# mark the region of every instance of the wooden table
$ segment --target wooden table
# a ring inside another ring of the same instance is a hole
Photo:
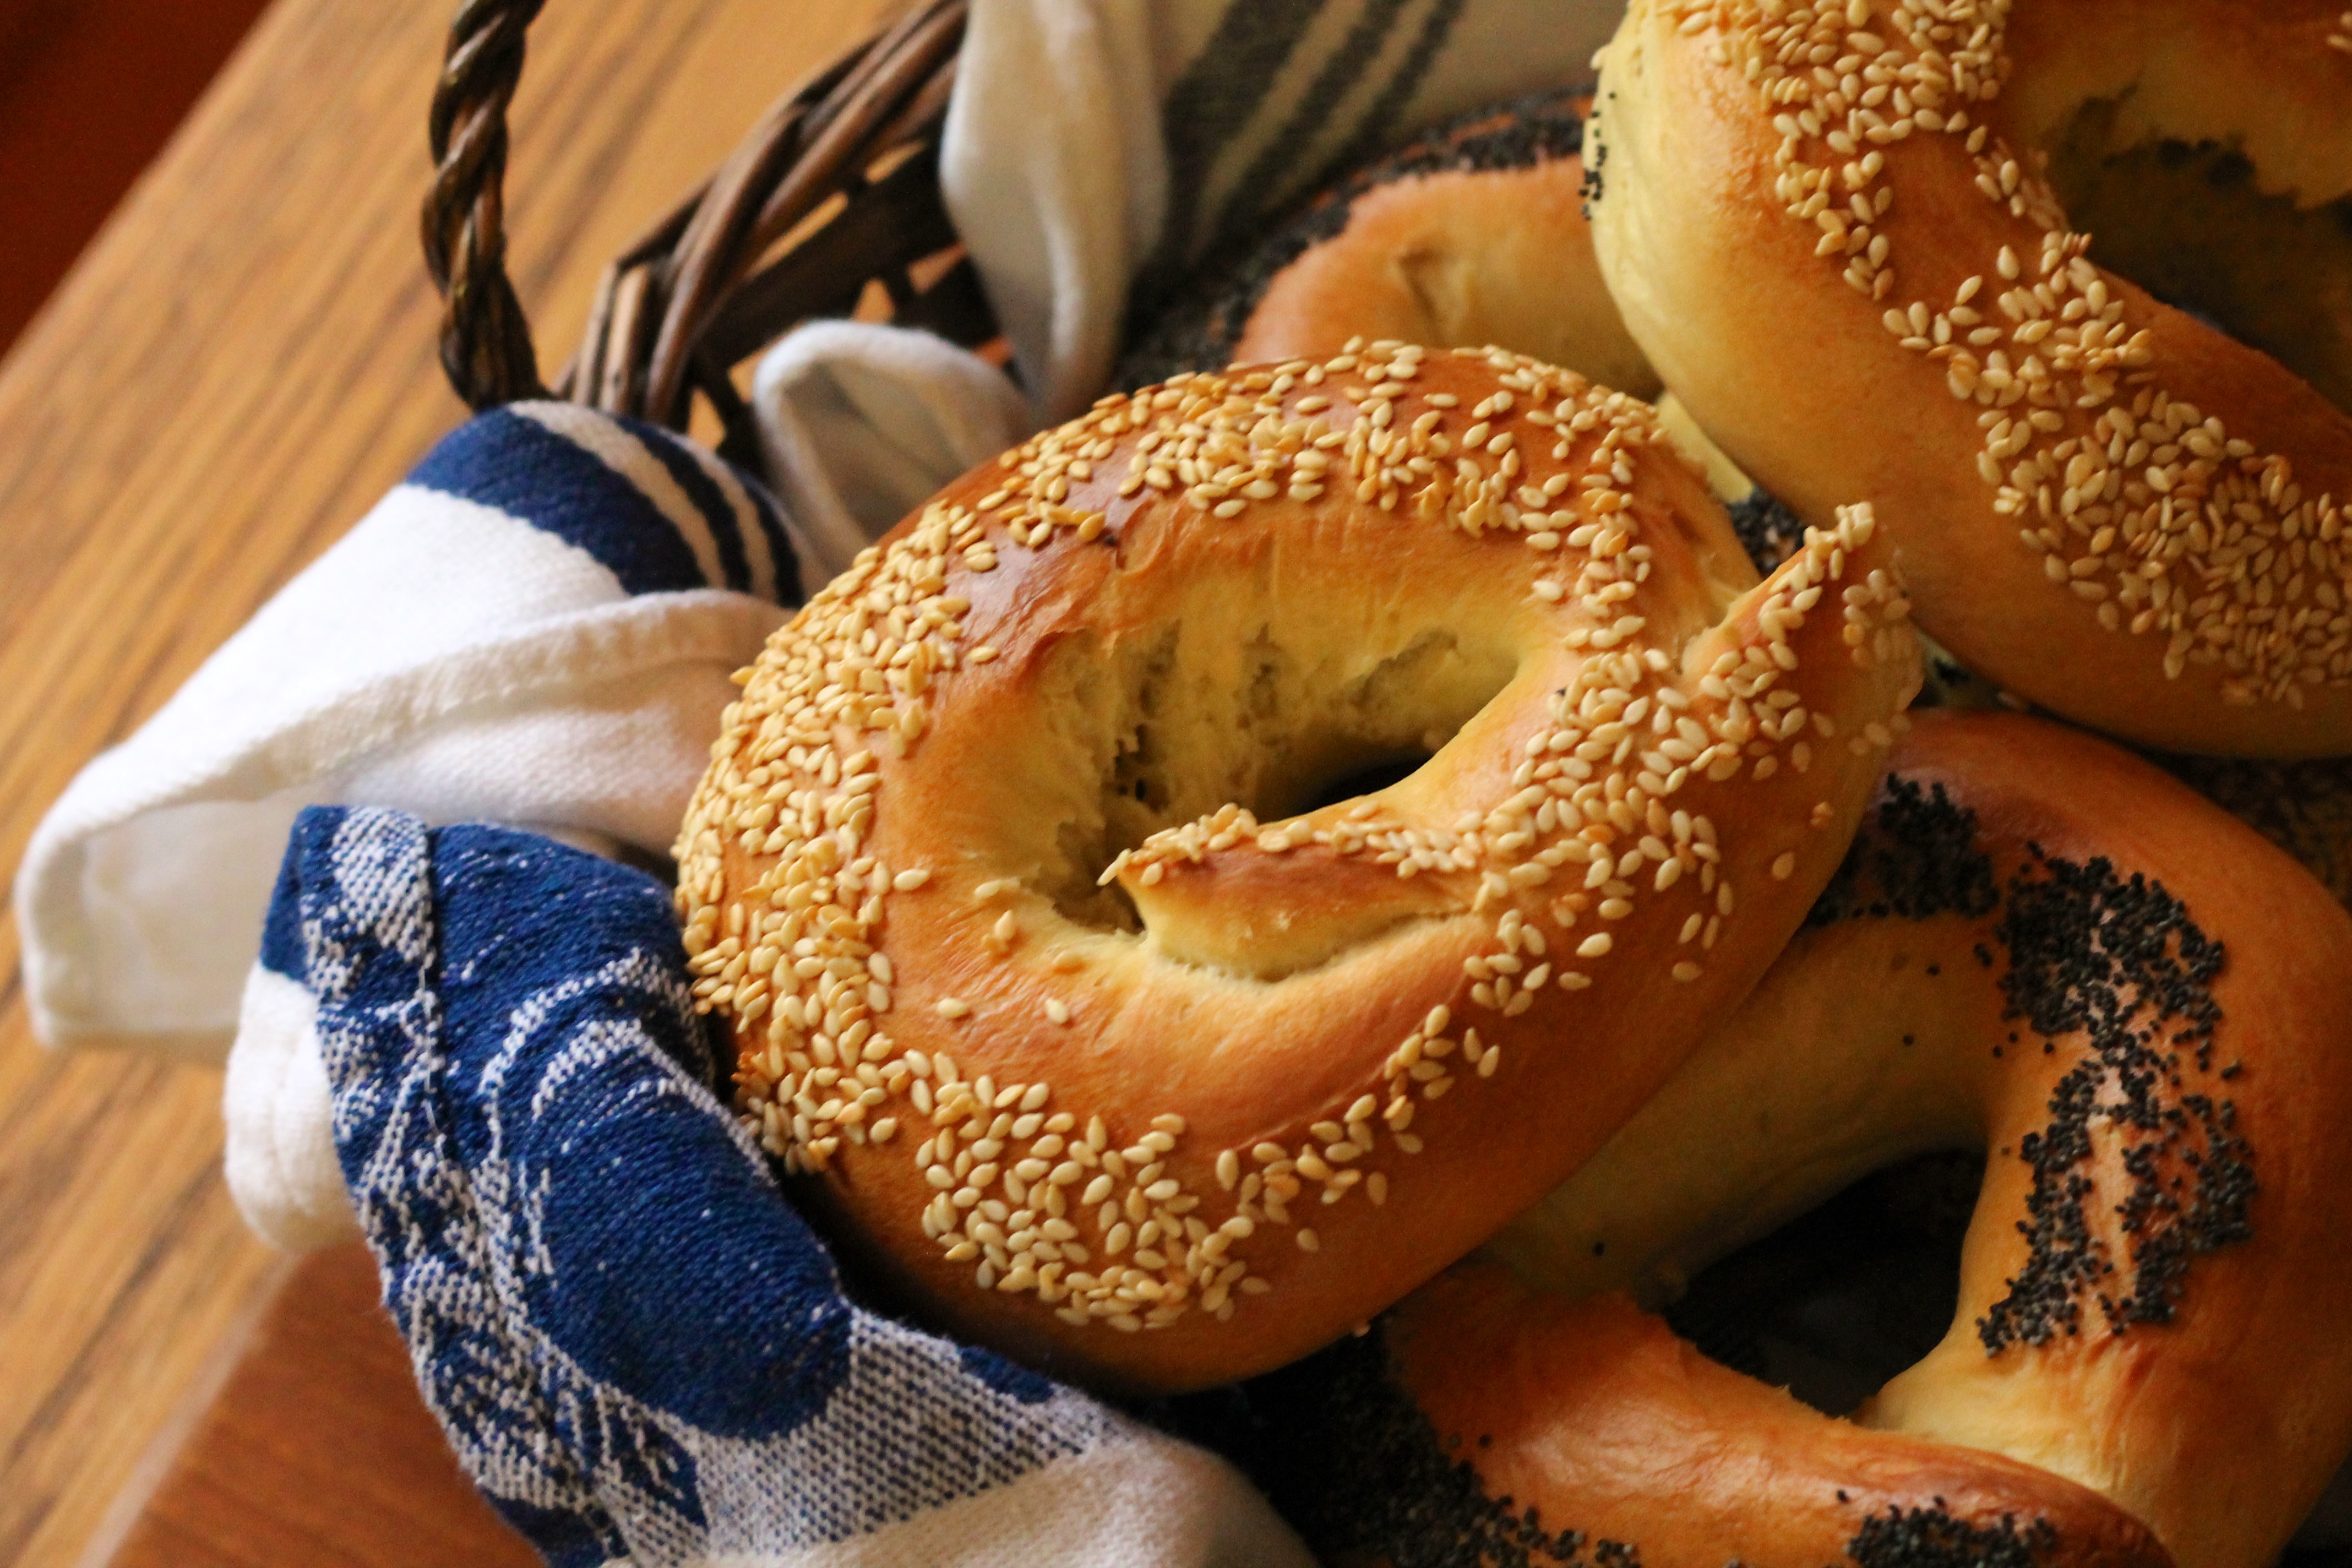
[[[0,369],[0,866],[12,871],[40,814],[88,757],[132,731],[266,596],[341,533],[461,412],[435,361],[436,303],[418,260],[415,214],[427,178],[424,117],[452,0],[279,0]],[[23,1004],[14,922],[0,919],[0,1563],[107,1562],[120,1545],[144,1562],[284,1563],[292,1536],[239,1529],[230,1511],[266,1507],[267,1485],[177,1490],[178,1526],[147,1507],[154,1481],[192,1473],[177,1441],[240,1389],[283,1400],[269,1368],[337,1321],[371,1331],[347,1271],[298,1274],[242,1230],[219,1178],[219,1072],[134,1057],[53,1057],[33,1041]],[[569,349],[602,263],[719,160],[774,96],[872,28],[893,0],[557,0],[536,27],[518,106],[509,215],[517,278],[551,372]],[[303,1521],[299,1556],[307,1563],[383,1561],[352,1541],[406,1482],[396,1472],[360,1471],[353,1508]]]

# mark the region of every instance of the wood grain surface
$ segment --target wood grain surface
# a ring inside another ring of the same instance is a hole
[[[118,1542],[97,1542],[110,1568],[247,1568],[260,1563],[317,1568],[530,1568],[541,1559],[470,1487],[414,1384],[404,1344],[379,1303],[376,1271],[366,1249],[356,1242],[312,1256],[293,1268],[250,1333],[227,1348],[223,1374],[178,1433],[152,1490],[137,1494]]]
[[[436,307],[418,263],[415,215],[427,178],[423,122],[450,0],[278,0],[0,368],[0,867],[12,872],[38,816],[83,761],[131,731],[274,589],[340,535],[462,411],[441,383],[433,348]],[[219,1179],[218,1071],[135,1058],[52,1057],[36,1045],[23,1007],[15,925],[0,924],[0,1563],[70,1563],[79,1559],[163,1426],[275,1279],[276,1259],[241,1229]],[[518,281],[551,371],[574,335],[602,263],[718,161],[773,97],[873,27],[892,0],[559,0],[537,26],[520,97],[509,208]]]

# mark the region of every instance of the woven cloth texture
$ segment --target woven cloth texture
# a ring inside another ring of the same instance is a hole
[[[862,1310],[845,1297],[826,1250],[782,1197],[766,1158],[710,1092],[718,1032],[695,1013],[668,893],[651,876],[524,832],[480,826],[428,829],[414,816],[372,808],[312,807],[297,820],[270,913],[264,965],[310,997],[341,1168],[428,1403],[484,1494],[558,1566],[632,1563],[1284,1564],[1308,1561],[1269,1509],[1226,1465],[982,1350],[957,1345]]]

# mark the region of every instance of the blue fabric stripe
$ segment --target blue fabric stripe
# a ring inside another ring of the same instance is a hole
[[[751,589],[751,571],[739,520],[730,502],[698,460],[673,434],[641,420],[616,416],[616,423],[638,437],[672,477],[705,519],[710,530],[727,578],[726,586],[740,591]]]
[[[717,586],[707,583],[691,550],[667,518],[639,489],[588,451],[525,417],[499,409],[469,420],[443,439],[408,475],[410,484],[483,504],[534,526],[580,549],[611,571],[625,592],[634,595]]]
[[[738,471],[754,510],[758,525],[767,539],[772,558],[776,563],[776,597],[786,605],[797,605],[803,601],[797,554],[783,526],[780,508],[763,485]]]
[[[480,1191],[457,1156],[454,1111],[465,1104],[436,988],[442,971],[428,834],[422,821],[397,813],[341,807],[309,807],[296,819],[279,898],[298,904],[308,940],[327,957],[312,987],[320,1001],[319,1037],[334,1096],[338,1155],[385,1288],[385,1304],[405,1340],[429,1404],[460,1455],[537,1458],[536,1500],[488,1489],[487,1499],[553,1563],[578,1568],[626,1556],[627,1540],[583,1473],[581,1457],[552,1442],[568,1391],[531,1378],[532,1349],[490,1283],[498,1241],[479,1207]]]
[[[307,961],[301,918],[302,863],[291,851],[282,860],[265,922],[259,961],[265,968],[299,983],[307,978]]]

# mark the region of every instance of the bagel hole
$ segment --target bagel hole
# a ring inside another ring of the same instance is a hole
[[[1987,1164],[1980,1152],[1937,1152],[1908,1159],[1863,1178],[1800,1216],[1696,1273],[1682,1298],[1664,1310],[1668,1323],[1704,1354],[1733,1370],[1778,1386],[1824,1415],[1845,1416],[1895,1375],[1922,1359],[1949,1331],[1958,1307],[1961,1247]]]
[[[1142,926],[1123,889],[1098,881],[1115,858],[1158,832],[1237,803],[1265,824],[1391,787],[1416,773],[1508,684],[1517,665],[1512,647],[1453,627],[1421,627],[1378,639],[1287,635],[1278,621],[1260,620],[1235,635],[1206,616],[1105,647],[1077,637],[1057,649],[1046,679],[1067,689],[1066,712],[1096,720],[1063,738],[1091,755],[1057,781],[1065,794],[1054,850],[1035,879],[1066,918],[1096,929],[1136,933]]]
[[[1434,748],[1417,748],[1397,755],[1373,759],[1312,787],[1307,797],[1293,809],[1295,814],[1313,811],[1384,790],[1410,777],[1434,755]]]
[[[2220,142],[2160,139],[2118,148],[2119,102],[2103,99],[2084,104],[2048,150],[2047,175],[2075,231],[2091,235],[2091,259],[2294,372],[2337,408],[2352,410],[2352,196],[2302,209],[2288,195],[2265,194],[2254,163],[2240,148]]]

